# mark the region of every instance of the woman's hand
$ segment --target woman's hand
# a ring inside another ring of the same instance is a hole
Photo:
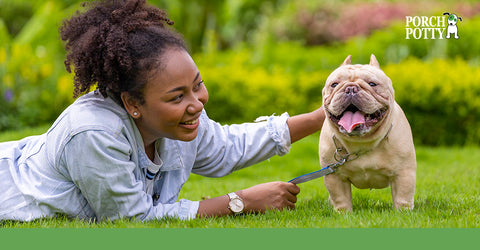
[[[294,209],[297,201],[296,195],[300,192],[300,188],[296,185],[292,183],[282,182],[272,182],[260,184],[240,191],[236,192],[244,201],[245,207],[244,211],[247,213],[254,213],[258,212],[262,213],[266,211],[267,209],[282,210],[285,208],[290,209]]]
[[[282,182],[272,182],[260,184],[246,189],[235,192],[244,202],[244,213],[263,213],[269,209],[281,210],[285,209],[294,209],[297,199],[296,195],[300,192],[300,188],[296,185],[292,183]],[[217,197],[200,201],[197,217],[206,217],[232,215],[232,213],[228,208],[229,199],[227,195]]]

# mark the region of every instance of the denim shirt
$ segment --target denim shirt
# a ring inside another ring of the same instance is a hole
[[[79,98],[63,112],[45,134],[30,137],[17,141],[0,143],[0,189],[3,190],[0,196],[0,219],[29,220],[63,214],[73,218],[88,219],[116,219],[122,217],[134,218],[142,220],[166,217],[176,217],[182,219],[194,219],[200,202],[182,199],[178,200],[179,192],[191,173],[212,177],[222,177],[242,168],[252,165],[275,155],[282,155],[288,152],[290,147],[290,135],[286,122],[288,114],[267,117],[263,122],[223,126],[209,119],[205,111],[201,114],[197,138],[188,142],[164,138],[157,140],[155,144],[157,158],[154,163],[146,155],[142,138],[133,120],[122,106],[109,97],[105,98],[96,92],[92,92]]]

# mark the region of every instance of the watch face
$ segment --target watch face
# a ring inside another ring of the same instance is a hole
[[[236,213],[241,212],[243,210],[244,206],[243,202],[239,199],[232,199],[229,204],[232,211]]]

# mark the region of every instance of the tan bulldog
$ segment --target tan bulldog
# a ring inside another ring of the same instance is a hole
[[[326,118],[320,135],[319,148],[319,154],[321,166],[325,166],[335,163],[339,163],[336,172],[325,176],[325,185],[329,193],[329,200],[336,210],[352,211],[352,201],[351,184],[360,189],[378,189],[390,186],[395,208],[413,209],[416,178],[416,156],[410,126],[401,108],[394,99],[394,93],[392,82],[380,68],[375,57],[372,53],[369,65],[351,65],[351,56],[347,57],[341,66],[331,73],[322,92],[324,109],[326,113]]]

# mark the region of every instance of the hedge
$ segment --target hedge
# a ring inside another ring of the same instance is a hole
[[[408,58],[400,63],[381,66],[393,82],[397,101],[403,108],[410,122],[416,143],[426,145],[478,145],[480,141],[480,86],[480,69],[476,66],[468,64],[464,59],[421,61],[415,58]],[[217,120],[225,122],[253,121],[256,117],[274,113],[279,114],[286,111],[293,115],[311,111],[321,105],[321,91],[328,76],[335,68],[292,72],[288,67],[279,67],[265,68],[253,66],[247,63],[253,55],[244,51],[230,55],[230,61],[223,63],[208,63],[209,60],[199,59],[199,67],[210,94],[210,100],[206,107],[211,117]],[[345,59],[339,56],[338,65]],[[354,59],[358,63],[368,63],[368,61],[360,62]]]
[[[401,105],[409,120],[417,143],[428,145],[478,145],[480,141],[480,67],[470,65],[461,59],[442,60],[438,59],[426,63],[417,59],[411,58],[399,64],[389,65],[384,68],[385,72],[393,80],[397,102]]]

